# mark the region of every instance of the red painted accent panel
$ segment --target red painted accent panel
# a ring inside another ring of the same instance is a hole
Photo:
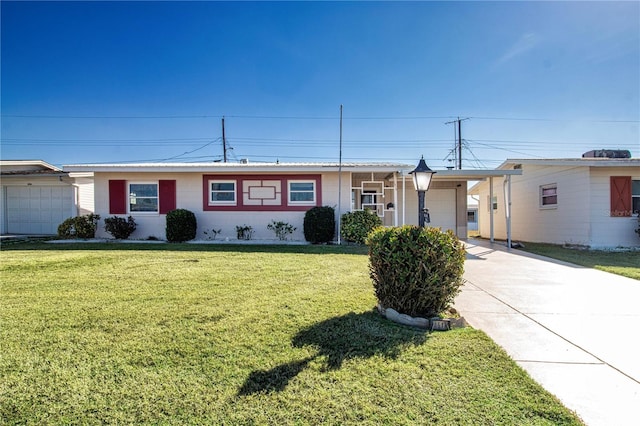
[[[610,210],[610,215],[613,217],[630,217],[632,214],[632,188],[631,190],[632,180],[630,176],[610,176],[610,195],[611,199]]]
[[[127,210],[127,197],[126,180],[109,180],[109,214],[126,214]]]
[[[165,214],[172,210],[176,209],[176,180],[159,180],[159,214]]]
[[[272,175],[268,174],[252,175],[234,175],[223,174],[219,175],[203,175],[203,181],[202,185],[203,193],[203,211],[306,211],[313,207],[322,205],[322,194],[321,175],[317,174],[312,174]],[[244,205],[242,188],[244,180],[268,180],[272,181],[276,180],[281,182],[281,197],[282,201],[280,205]],[[236,181],[236,206],[219,206],[209,205],[209,180],[232,180]],[[316,196],[316,200],[315,205],[288,205],[288,180],[309,180],[315,182]]]

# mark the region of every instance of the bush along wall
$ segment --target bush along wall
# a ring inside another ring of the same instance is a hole
[[[174,209],[176,210],[169,211],[166,216],[166,237],[168,242],[181,242],[193,240],[196,236],[197,228],[197,221],[194,213],[185,209]]]
[[[367,235],[374,229],[382,225],[382,221],[375,212],[368,210],[363,210],[347,213],[341,216],[341,236],[345,241],[352,242],[359,244],[365,244]]]
[[[303,224],[303,231],[306,240],[314,244],[325,243],[333,241],[335,234],[335,211],[333,207],[327,206],[323,206],[321,207],[313,207],[305,213]]]
[[[401,313],[416,317],[430,318],[442,313],[453,301],[464,281],[462,277],[465,257],[465,250],[463,244],[450,229],[444,233],[438,228],[429,227],[425,228],[407,225],[402,227],[386,228],[378,228],[369,235],[367,242],[369,248],[370,274],[379,304],[384,308],[391,308]]]
[[[127,219],[122,217],[114,216],[112,217],[104,218],[105,226],[105,231],[111,234],[114,238],[119,239],[127,239],[135,230],[137,226],[133,217],[129,215]]]
[[[68,218],[58,226],[57,233],[58,231],[58,237],[63,238],[77,238],[90,239],[95,237],[97,226],[100,216],[92,213],[86,215]]]

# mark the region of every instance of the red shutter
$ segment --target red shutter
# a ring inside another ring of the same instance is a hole
[[[109,180],[109,214],[126,214],[127,211],[126,202],[127,197],[126,182],[125,180]]]
[[[176,209],[176,180],[159,180],[159,214],[165,214],[172,210]]]
[[[632,181],[630,176],[610,176],[610,195],[611,199],[610,210],[610,215],[616,217],[630,217],[632,212],[632,196],[631,185]]]

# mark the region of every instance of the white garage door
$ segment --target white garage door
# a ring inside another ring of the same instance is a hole
[[[426,192],[426,197],[425,204],[429,211],[431,220],[428,226],[439,227],[443,230],[451,229],[456,232],[456,189],[432,189]]]
[[[56,234],[58,225],[72,215],[73,203],[73,187],[57,187],[37,186],[15,187],[7,186],[6,191],[7,197],[6,201],[7,211],[7,232],[18,234]]]

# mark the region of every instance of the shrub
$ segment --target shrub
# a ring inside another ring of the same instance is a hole
[[[266,228],[274,232],[276,236],[279,240],[286,240],[288,234],[292,234],[297,228],[293,226],[286,222],[280,221],[277,222],[273,219],[270,224],[268,224]]]
[[[58,236],[61,238],[86,238],[84,239],[94,238],[100,216],[92,213],[86,215],[68,218],[58,226]]]
[[[237,239],[240,240],[251,240],[254,232],[252,226],[244,225],[242,226],[236,226]]]
[[[306,240],[314,244],[330,242],[334,239],[335,233],[335,211],[333,207],[325,206],[321,207],[314,207],[305,213],[303,224],[303,231]]]
[[[174,209],[176,210],[169,211],[166,216],[166,237],[169,242],[182,242],[191,240],[196,237],[197,225],[195,214],[189,210],[183,209]]]
[[[105,226],[105,231],[111,234],[114,238],[119,239],[126,239],[134,232],[136,228],[136,224],[132,216],[128,216],[126,220],[124,218],[116,216],[112,216],[114,217],[104,218]]]
[[[638,215],[638,227],[635,231],[638,235],[640,238],[640,212]]]
[[[373,229],[382,225],[382,222],[375,212],[368,210],[361,211],[357,211],[344,214],[341,218],[341,235],[344,240],[360,244],[364,244],[367,236]]]
[[[391,308],[408,315],[428,318],[443,312],[453,301],[464,281],[462,277],[465,254],[464,246],[451,230],[444,232],[432,227],[423,228],[407,225],[402,227],[386,228],[378,228],[370,234],[367,242],[369,246],[370,276],[373,282],[378,301],[385,308]]]

